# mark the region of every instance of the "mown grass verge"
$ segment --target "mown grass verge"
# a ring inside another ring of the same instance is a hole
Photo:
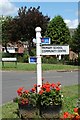
[[[71,114],[73,112],[73,108],[77,106],[76,105],[78,98],[78,89],[80,86],[80,85],[75,85],[71,86],[68,86],[62,87],[62,93],[64,97],[63,98],[63,102],[62,113],[61,114],[66,111],[70,112]],[[17,103],[10,102],[2,106],[2,118],[18,118],[17,114],[15,113],[17,109],[18,108]],[[1,111],[1,106],[0,109]]]
[[[17,65],[15,68],[15,63],[11,62],[6,62],[4,63],[4,67],[2,67],[2,63],[0,61],[0,69],[5,70],[18,70],[31,71],[36,71],[36,64],[22,63],[17,63]],[[77,66],[67,65],[59,64],[42,64],[42,70],[77,70],[80,68]]]

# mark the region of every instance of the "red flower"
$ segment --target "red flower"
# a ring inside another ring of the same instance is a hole
[[[25,90],[24,93],[27,94],[30,92],[27,90]]]
[[[28,104],[28,99],[24,102],[27,104]]]
[[[78,108],[74,108],[74,112],[77,113],[78,113]]]
[[[41,95],[45,92],[42,90],[40,90],[39,93]]]
[[[34,92],[37,90],[34,88],[32,88],[31,91]]]
[[[51,84],[51,85],[53,89],[56,85],[54,83]]]
[[[46,88],[46,92],[50,92],[50,88]]]
[[[69,118],[64,114],[63,117],[65,118]]]
[[[60,91],[60,88],[58,87],[56,87],[56,91]]]
[[[45,87],[46,88],[50,88],[51,84],[48,82],[46,82]]]
[[[37,86],[37,84],[34,84],[35,89]]]
[[[17,91],[17,92],[21,92],[23,89],[23,87],[20,87]]]
[[[80,120],[80,115],[76,116],[76,119],[74,120]]]
[[[23,104],[25,104],[25,101],[23,100],[20,102]]]
[[[20,87],[17,91],[18,95],[21,96],[22,94],[23,87]]]
[[[59,82],[57,82],[57,85],[60,86],[62,84]]]
[[[21,103],[24,104],[28,104],[28,99],[24,98],[26,99],[22,99]]]
[[[64,118],[68,118],[69,114],[68,112],[65,112],[63,116]]]
[[[44,83],[41,88],[42,89],[46,89],[46,85]]]

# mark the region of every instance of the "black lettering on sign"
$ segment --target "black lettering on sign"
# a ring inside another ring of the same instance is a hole
[[[60,46],[54,46],[53,49],[64,49]]]
[[[58,52],[66,52],[66,50],[58,50]]]

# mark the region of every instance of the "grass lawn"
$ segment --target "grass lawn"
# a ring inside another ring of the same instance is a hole
[[[73,108],[76,107],[77,102],[78,98],[78,89],[80,86],[80,85],[75,85],[73,86],[66,86],[62,88],[62,93],[64,97],[63,98],[63,102],[62,113],[66,111],[70,112],[71,114],[73,112]],[[2,106],[2,117],[5,118],[17,118],[19,117],[15,114],[17,107],[18,109],[17,103],[9,102],[11,103],[8,103]],[[1,111],[1,106],[0,109]]]
[[[22,63],[17,63],[17,67],[15,67],[15,63],[13,62],[6,62],[4,63],[4,67],[2,67],[2,63],[0,61],[0,69],[5,70],[18,70],[31,71],[36,71],[36,64]],[[78,66],[67,65],[57,64],[42,64],[42,69],[45,70],[73,70],[78,69]]]

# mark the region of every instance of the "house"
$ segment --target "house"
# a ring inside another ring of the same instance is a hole
[[[22,43],[18,42],[19,43],[12,45],[14,44],[8,43],[7,46],[7,51],[10,53],[22,53],[20,54],[24,53],[24,45]],[[5,47],[0,48],[2,49],[2,51],[6,53],[6,51]]]
[[[69,53],[69,59],[71,60],[75,60],[76,59],[77,61],[78,55],[78,54],[70,50]]]

